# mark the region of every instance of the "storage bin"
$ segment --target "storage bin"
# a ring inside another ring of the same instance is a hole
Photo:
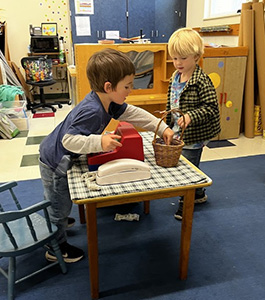
[[[20,131],[27,130],[29,129],[29,118],[26,112],[26,101],[22,100],[16,100],[14,101],[8,101],[0,102],[0,112],[1,112],[7,115],[10,119],[17,127]]]

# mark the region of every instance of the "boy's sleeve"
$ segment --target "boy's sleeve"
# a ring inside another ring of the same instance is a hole
[[[188,112],[192,121],[193,125],[198,125],[203,124],[207,122],[211,119],[214,119],[219,118],[220,114],[219,113],[219,109],[217,99],[216,91],[210,79],[208,79],[208,82],[206,81],[201,84],[199,93],[200,103],[200,108],[189,111]]]
[[[88,136],[82,135],[78,135],[66,134],[63,138],[62,143],[64,147],[64,148],[73,153],[80,154],[97,153],[102,151],[101,141],[102,135],[99,135],[91,134]]]
[[[128,122],[135,126],[142,128],[146,130],[155,132],[155,131],[160,120],[154,116],[150,113],[141,108],[131,105],[128,104],[126,109],[123,114],[119,117],[119,120]],[[160,136],[162,136],[164,131],[168,126],[166,125],[164,121],[162,121],[159,127],[158,134]]]

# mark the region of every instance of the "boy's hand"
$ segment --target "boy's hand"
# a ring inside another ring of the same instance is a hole
[[[166,144],[166,145],[170,145],[172,141],[174,133],[169,127],[165,129],[163,133],[163,137],[164,141]]]
[[[187,114],[184,115],[185,119],[185,128],[184,125],[184,120],[182,115],[178,120],[178,122],[177,122],[180,127],[185,129],[191,122],[190,116]]]
[[[122,145],[118,140],[122,139],[121,138],[121,136],[113,134],[104,134],[106,135],[102,135],[101,141],[101,145],[104,152],[107,152],[112,151],[116,149],[116,147],[122,147]]]

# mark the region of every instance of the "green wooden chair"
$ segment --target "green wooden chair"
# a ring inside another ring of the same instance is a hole
[[[47,208],[52,204],[48,201],[43,201],[35,204],[27,208],[22,208],[13,190],[17,183],[14,181],[0,185],[0,258],[6,257],[9,258],[9,262],[8,271],[0,267],[0,272],[8,279],[8,300],[14,299],[14,290],[15,284],[31,277],[59,263],[62,273],[67,273],[66,265],[64,261],[57,240],[54,238],[58,229],[55,225],[51,224]],[[16,257],[31,252],[40,247],[46,247],[47,243],[52,247],[57,258],[57,261],[49,264],[19,279],[16,278]],[[15,204],[14,205],[15,209],[10,209],[11,205],[10,200],[14,199]],[[1,258],[0,260],[0,265],[1,267]],[[41,216],[38,212],[42,214]]]

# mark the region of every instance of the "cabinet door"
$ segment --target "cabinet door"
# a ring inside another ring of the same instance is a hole
[[[79,36],[77,35],[76,22],[76,17],[89,17],[90,19],[90,27],[92,27],[91,25],[92,22],[95,15],[76,14],[75,5],[75,1],[73,0],[69,0],[70,13],[71,25],[72,40],[73,44],[84,43],[90,43],[97,42],[97,39],[96,32],[92,31],[92,28],[91,29],[91,35],[89,36]],[[94,12],[97,12],[97,10],[94,6]]]
[[[238,138],[240,131],[240,126],[242,107],[245,75],[246,61],[246,57],[222,57],[218,58],[205,58],[203,61],[203,69],[209,76],[212,80],[216,90],[219,106],[220,113],[221,131],[218,137],[219,140],[227,139]]]
[[[132,37],[140,35],[140,31],[141,29],[146,38],[150,38],[152,42],[167,43],[170,36],[176,29],[185,26],[186,22],[186,4],[187,0],[150,0],[146,1],[140,0],[96,0],[94,3],[94,15],[76,15],[74,1],[70,1],[72,36],[73,43],[97,43],[99,39],[105,39],[105,30],[120,30],[120,37]],[[75,16],[86,17],[90,17],[91,35],[89,36],[77,36],[76,31]]]
[[[154,29],[155,25],[155,0],[150,0],[146,1],[140,0],[127,0],[128,2],[128,11],[129,15],[128,22],[128,27],[129,37],[139,36],[140,34],[140,30],[143,30],[142,31],[145,36],[145,38],[151,38],[151,31]]]
[[[242,107],[243,98],[243,94],[245,75],[246,61],[247,57],[226,57],[225,60],[225,71],[223,91],[223,100],[221,105],[222,113],[221,111],[222,126],[222,130],[220,134],[220,139],[226,139],[239,138]]]
[[[126,0],[96,0],[94,2],[95,8],[95,12],[94,16],[91,16],[91,30],[96,36],[96,43],[100,39],[106,39],[105,31],[119,31],[121,37],[126,37]]]
[[[119,30],[121,38],[126,36],[126,0],[95,0],[94,3],[94,15],[86,15],[80,14],[76,15],[74,1],[69,1],[70,5],[71,17],[71,24],[72,36],[73,44],[80,43],[97,43],[101,39],[105,39],[105,30]],[[91,36],[77,36],[76,27],[76,23],[75,16],[84,17],[90,17]]]
[[[152,35],[153,37],[153,42],[162,43],[167,43],[172,33],[179,28],[186,26],[186,8],[187,0],[155,0],[155,28]]]

